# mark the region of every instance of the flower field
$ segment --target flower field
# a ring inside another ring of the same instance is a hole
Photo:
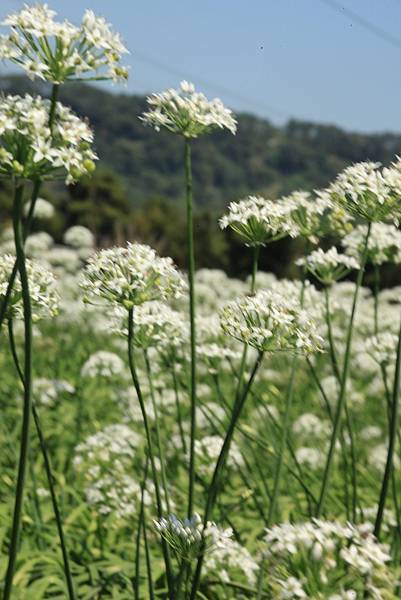
[[[0,97],[0,176],[14,185],[13,221],[0,229],[0,500],[0,590],[3,599],[111,599],[228,600],[240,599],[387,600],[401,597],[401,455],[399,417],[401,358],[401,286],[386,289],[381,282],[382,265],[401,263],[401,158],[387,167],[369,161],[348,166],[325,190],[299,191],[278,199],[252,195],[229,204],[218,225],[235,233],[249,258],[249,276],[244,280],[229,278],[222,270],[196,269],[196,238],[193,222],[192,148],[198,138],[220,128],[228,135],[236,134],[237,120],[219,99],[209,100],[190,83],[148,97],[148,110],[139,117],[145,126],[181,137],[187,221],[187,271],[181,273],[170,258],[135,239],[120,247],[97,248],[91,230],[79,225],[69,228],[59,244],[46,231],[46,221],[54,215],[54,205],[40,196],[44,183],[58,179],[70,184],[91,175],[98,158],[93,148],[97,132],[58,101],[59,87],[76,81],[123,80],[129,75],[120,61],[126,50],[119,37],[103,19],[86,10],[80,26],[58,21],[49,7],[37,5],[7,17],[8,33],[0,39],[0,56],[51,85],[50,98],[6,96]],[[281,279],[258,268],[261,253],[269,254],[269,244],[286,237],[303,240],[306,254],[297,260],[298,280]]]

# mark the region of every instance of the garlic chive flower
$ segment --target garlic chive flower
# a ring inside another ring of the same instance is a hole
[[[389,566],[390,561],[389,546],[377,542],[371,531],[370,523],[357,526],[335,522],[313,520],[308,522],[296,524],[283,523],[266,530],[265,571],[268,575],[267,588],[273,598],[326,598],[330,599],[343,598],[393,598],[396,583],[396,579]],[[293,581],[288,585],[293,578],[300,583],[296,586]],[[297,595],[292,594],[294,589],[299,589]]]
[[[398,336],[388,331],[386,331],[370,337],[365,341],[364,350],[378,365],[387,366],[392,365],[395,363],[397,352],[397,348]]]
[[[42,198],[37,198],[34,208],[33,217],[39,220],[45,220],[50,219],[54,216],[55,212],[54,206],[48,201]],[[24,213],[26,217],[29,213],[30,205],[30,201],[24,207]]]
[[[112,305],[123,305],[127,310],[145,302],[179,297],[186,288],[184,279],[174,266],[171,258],[160,258],[153,249],[146,245],[128,242],[126,247],[116,247],[99,251],[90,257],[84,270],[81,285],[85,293],[85,301],[90,302],[97,300],[103,300]]]
[[[140,118],[146,125],[150,125],[157,131],[163,128],[187,138],[196,138],[217,129],[228,129],[232,134],[236,134],[237,123],[231,111],[224,106],[220,99],[208,100],[204,94],[195,91],[194,85],[182,80],[179,90],[171,89],[158,94],[153,94],[146,99],[151,110],[144,113]]]
[[[93,171],[95,167],[94,162],[97,158],[91,147],[93,140],[93,134],[86,122],[80,119],[68,108],[59,103],[56,104],[56,113],[55,124],[51,132],[48,123],[50,102],[39,97],[25,96],[4,96],[0,98],[0,178],[12,178],[30,180],[48,180],[65,178],[67,185]]]
[[[195,513],[192,517],[182,520],[178,518],[173,514],[163,517],[158,520],[154,520],[154,525],[156,530],[167,542],[175,551],[179,556],[185,560],[190,560],[196,558],[203,549],[207,536],[207,528],[205,529],[199,514]]]
[[[349,166],[343,170],[326,190],[333,202],[344,208],[354,217],[363,219],[368,222],[374,222],[386,220],[391,220],[398,223],[401,212],[401,165],[381,169],[381,164],[372,162],[362,162]]]
[[[304,267],[318,279],[323,285],[330,285],[346,276],[352,269],[359,269],[360,265],[354,257],[338,253],[337,248],[333,247],[328,250],[324,251],[320,248],[314,251],[310,254],[297,260],[296,264]]]
[[[90,10],[85,11],[80,26],[76,26],[67,21],[59,22],[55,20],[56,14],[46,4],[32,6],[25,5],[21,11],[8,16],[2,24],[11,28],[10,34],[0,36],[0,59],[6,59],[22,68],[31,79],[37,78],[59,84],[69,80],[83,80],[110,79],[114,81],[127,80],[128,70],[120,64],[121,56],[128,52],[121,40],[119,34],[112,31],[111,27],[102,17],[98,17]]]
[[[298,303],[273,292],[267,291],[261,291],[251,297],[247,297],[228,303],[222,310],[220,314],[221,326],[224,332],[238,340],[255,348],[260,351],[272,353],[280,351],[291,351],[304,354],[309,354],[321,350],[322,340],[317,334],[315,325],[306,312],[300,308]]]
[[[59,298],[56,288],[56,281],[52,272],[44,268],[40,263],[27,259],[26,266],[29,284],[32,309],[32,317],[34,322],[46,317],[55,316],[58,310]],[[17,275],[7,306],[6,318],[23,318],[23,307],[21,289],[21,283],[18,275]],[[0,255],[0,305],[3,301],[7,291],[9,282],[15,263],[15,257],[9,254]]]
[[[163,354],[167,354],[182,347],[185,343],[187,339],[187,325],[182,314],[174,310],[162,302],[154,301],[145,303],[137,307],[135,311],[135,326],[133,334],[133,345],[145,349],[154,347]],[[115,310],[114,322],[111,330],[128,337],[126,310],[119,306]]]
[[[401,263],[401,232],[398,228],[391,224],[381,223],[373,223],[371,229],[367,247],[367,262],[376,265],[380,265],[386,262],[397,263]],[[343,239],[342,244],[345,249],[346,253],[360,259],[363,253],[367,231],[367,225],[359,225]]]
[[[227,214],[222,217],[219,222],[221,229],[230,228],[239,235],[247,246],[263,246],[270,242],[280,239],[287,236],[296,237],[298,233],[298,229],[293,224],[290,219],[291,207],[286,204],[272,201],[259,196],[250,196],[239,201],[230,203]]]

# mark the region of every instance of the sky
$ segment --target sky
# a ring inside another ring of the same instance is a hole
[[[132,93],[146,93],[176,86],[184,78],[192,82],[208,96],[218,96],[234,110],[253,113],[281,124],[292,118],[339,125],[349,130],[365,132],[401,131],[401,0],[97,0],[48,0],[47,4],[61,16],[78,23],[85,7],[106,17],[121,34],[131,53],[125,62],[130,65],[130,78],[126,88],[119,86],[110,89]],[[19,0],[0,0],[0,19],[25,3]]]

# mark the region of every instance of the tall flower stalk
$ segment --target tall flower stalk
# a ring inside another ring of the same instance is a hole
[[[147,99],[150,110],[144,113],[141,118],[144,123],[153,127],[158,131],[163,128],[184,138],[184,157],[186,200],[189,298],[190,333],[190,436],[189,451],[188,518],[192,517],[195,500],[195,469],[196,412],[197,408],[196,391],[196,316],[194,274],[195,276],[195,260],[193,226],[193,201],[191,151],[191,140],[217,129],[229,129],[234,135],[236,131],[236,122],[232,115],[231,111],[226,108],[218,98],[210,101],[201,93],[196,92],[193,84],[183,81],[179,90],[170,89],[159,94],[154,94]]]
[[[325,466],[319,500],[316,511],[316,516],[320,517],[323,512],[329,485],[333,463],[336,443],[338,439],[345,400],[346,398],[346,390],[350,366],[351,351],[355,316],[359,293],[362,284],[366,260],[371,224],[369,224],[366,234],[360,268],[358,272],[353,298],[351,312],[348,326],[343,366],[341,378],[339,395],[333,419],[333,428],[327,457]]]
[[[190,138],[184,138],[184,145],[185,176],[186,190],[187,233],[188,267],[189,297],[190,333],[190,437],[189,460],[189,478],[188,501],[188,519],[192,516],[194,504],[195,470],[195,451],[196,429],[196,334],[195,307],[195,257],[193,227],[193,194]]]
[[[13,227],[15,243],[17,270],[20,278],[23,306],[24,328],[24,338],[23,399],[23,412],[20,445],[20,451],[12,526],[10,538],[8,566],[5,579],[3,600],[9,600],[11,593],[19,541],[22,508],[23,504],[26,468],[29,449],[30,423],[32,407],[32,311],[27,271],[26,266],[22,228],[22,218],[24,187],[22,183],[16,186],[13,209]]]

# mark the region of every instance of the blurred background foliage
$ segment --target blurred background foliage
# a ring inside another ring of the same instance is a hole
[[[45,186],[42,195],[57,207],[55,218],[39,227],[49,232],[59,242],[66,227],[78,224],[87,226],[94,232],[98,246],[121,244],[128,238],[151,244],[161,253],[172,257],[180,267],[185,268],[185,222],[182,163],[183,147],[182,140],[165,132],[156,133],[143,125],[138,118],[146,107],[146,97],[111,93],[95,87],[76,83],[64,86],[61,91],[61,101],[70,106],[81,116],[87,116],[95,132],[96,149],[100,158],[94,177],[73,186],[52,183]],[[231,233],[219,231],[218,220],[229,202],[250,194],[261,194],[273,199],[297,189],[311,190],[325,186],[342,168],[350,163],[368,159],[388,164],[401,149],[401,136],[392,133],[374,134],[351,133],[334,126],[291,120],[283,127],[274,126],[269,121],[247,114],[240,114],[238,132],[235,137],[219,132],[193,142],[194,191],[197,209],[195,223],[198,267],[221,268],[238,277],[249,271],[250,254]],[[294,258],[303,251],[302,242],[285,240],[271,245],[262,258],[261,268],[283,276],[294,275]],[[0,77],[0,89],[5,93],[39,93],[45,97],[50,92],[46,84],[35,84],[17,76]],[[11,197],[9,184],[0,181],[0,222],[2,227],[10,221]],[[390,266],[383,275],[387,286],[399,282],[400,270]]]

